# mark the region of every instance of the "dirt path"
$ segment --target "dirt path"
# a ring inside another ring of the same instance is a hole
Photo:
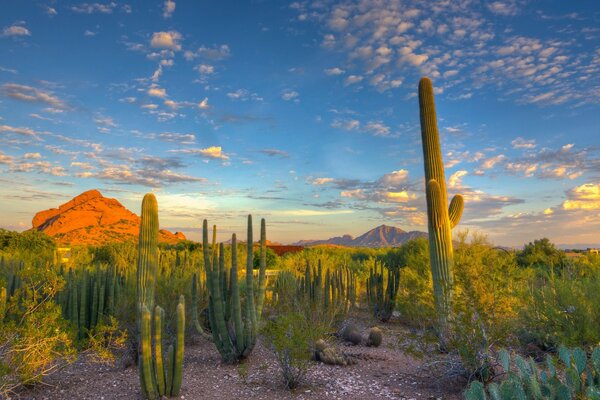
[[[179,399],[236,399],[240,398],[269,399],[461,399],[461,387],[458,383],[444,382],[434,376],[429,376],[420,369],[421,362],[405,354],[397,348],[397,329],[392,325],[383,326],[385,335],[383,345],[377,349],[363,346],[341,348],[359,359],[357,365],[345,366],[331,366],[320,363],[312,363],[304,385],[292,391],[286,390],[283,386],[278,367],[273,354],[259,342],[250,359],[240,366],[223,364],[219,355],[212,343],[200,338],[195,339],[192,344],[186,345],[183,383]],[[50,386],[39,386],[32,390],[23,393],[14,399],[94,399],[143,399],[139,391],[138,373],[135,366],[127,368],[109,367],[91,363],[82,356],[78,361],[47,380]]]

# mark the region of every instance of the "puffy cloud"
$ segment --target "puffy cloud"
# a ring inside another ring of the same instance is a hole
[[[571,189],[567,194],[568,199],[563,202],[562,206],[564,210],[600,210],[600,183],[587,183]]]
[[[458,170],[451,175],[448,181],[448,184],[450,188],[460,187],[462,184],[462,178],[468,174],[469,173],[465,170]]]
[[[344,84],[347,86],[352,85],[358,83],[364,79],[362,76],[358,75],[350,75],[345,79]]]
[[[346,71],[338,67],[334,67],[332,68],[326,69],[324,70],[325,74],[331,76],[344,74],[345,72]]]
[[[2,36],[7,37],[28,36],[32,35],[26,27],[18,25],[13,25],[11,26],[5,27],[3,30]]]
[[[203,75],[209,75],[214,73],[216,71],[215,70],[214,66],[206,64],[199,64],[196,68],[199,73]]]
[[[176,6],[176,5],[175,1],[171,0],[166,0],[164,3],[163,17],[166,18],[170,18],[175,10]]]
[[[25,153],[23,156],[24,159],[40,159],[42,158],[41,154],[36,152],[37,153]]]
[[[221,146],[211,146],[206,148],[201,149],[195,148],[189,149],[169,150],[169,152],[185,154],[190,154],[197,155],[204,158],[215,159],[228,160],[229,156],[223,152]]]
[[[287,89],[283,91],[281,96],[283,100],[288,101],[292,100],[297,101],[298,101],[299,94],[297,91],[289,90],[291,89]]]
[[[163,88],[156,87],[152,87],[147,90],[147,94],[150,96],[156,97],[163,98],[167,96],[166,90]]]
[[[209,108],[208,99],[206,96],[202,101],[198,103],[198,108],[202,109],[206,109]]]
[[[153,48],[166,49],[177,51],[181,50],[181,44],[178,42],[182,39],[182,35],[176,31],[170,31],[166,32],[164,31],[153,33],[150,44]]]

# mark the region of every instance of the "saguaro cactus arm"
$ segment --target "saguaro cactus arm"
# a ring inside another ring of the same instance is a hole
[[[450,221],[451,227],[452,229],[457,225],[461,218],[464,206],[464,200],[462,195],[458,194],[452,198],[449,208],[448,213],[448,217]]]

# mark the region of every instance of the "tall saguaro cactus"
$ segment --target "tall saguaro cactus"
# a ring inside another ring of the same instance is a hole
[[[453,288],[453,249],[451,229],[458,224],[461,217],[464,205],[463,197],[459,195],[454,196],[448,208],[448,201],[443,163],[435,108],[433,87],[430,78],[424,77],[419,81],[419,102],[426,189],[429,241],[430,245],[430,258],[434,291],[435,306],[439,317],[439,324],[438,331],[442,345],[444,345],[444,336]]]
[[[184,299],[181,295],[177,310],[177,323],[175,343],[169,347],[165,363],[163,363],[162,343],[164,311],[158,306],[154,307],[154,294],[158,262],[158,236],[159,230],[157,201],[154,195],[150,193],[145,195],[142,204],[142,213],[138,249],[137,282],[137,317],[139,333],[139,349],[138,366],[142,391],[145,397],[152,400],[164,395],[171,396],[177,396],[181,387],[184,346],[185,312]],[[152,314],[154,310],[154,330],[152,330]]]
[[[203,226],[203,248],[209,298],[209,318],[214,342],[224,361],[230,363],[236,362],[248,356],[254,348],[265,294],[266,244],[266,231],[264,218],[261,222],[261,244],[258,292],[255,299],[253,272],[253,257],[252,218],[248,215],[248,233],[245,296],[245,305],[243,314],[242,309],[238,279],[237,248],[236,234],[232,235],[231,250],[231,267],[229,271],[229,279],[227,279],[227,270],[224,265],[224,246],[216,246],[216,227],[213,227],[212,250],[208,240],[208,222],[204,219]]]

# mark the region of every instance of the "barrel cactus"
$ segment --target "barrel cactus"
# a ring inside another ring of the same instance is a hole
[[[449,206],[445,178],[435,107],[433,87],[430,78],[424,77],[419,81],[419,95],[420,119],[424,160],[430,256],[435,305],[439,320],[438,333],[442,346],[445,346],[445,334],[453,287],[453,249],[451,229],[457,225],[462,215],[464,204],[463,197],[459,195],[454,196]]]

